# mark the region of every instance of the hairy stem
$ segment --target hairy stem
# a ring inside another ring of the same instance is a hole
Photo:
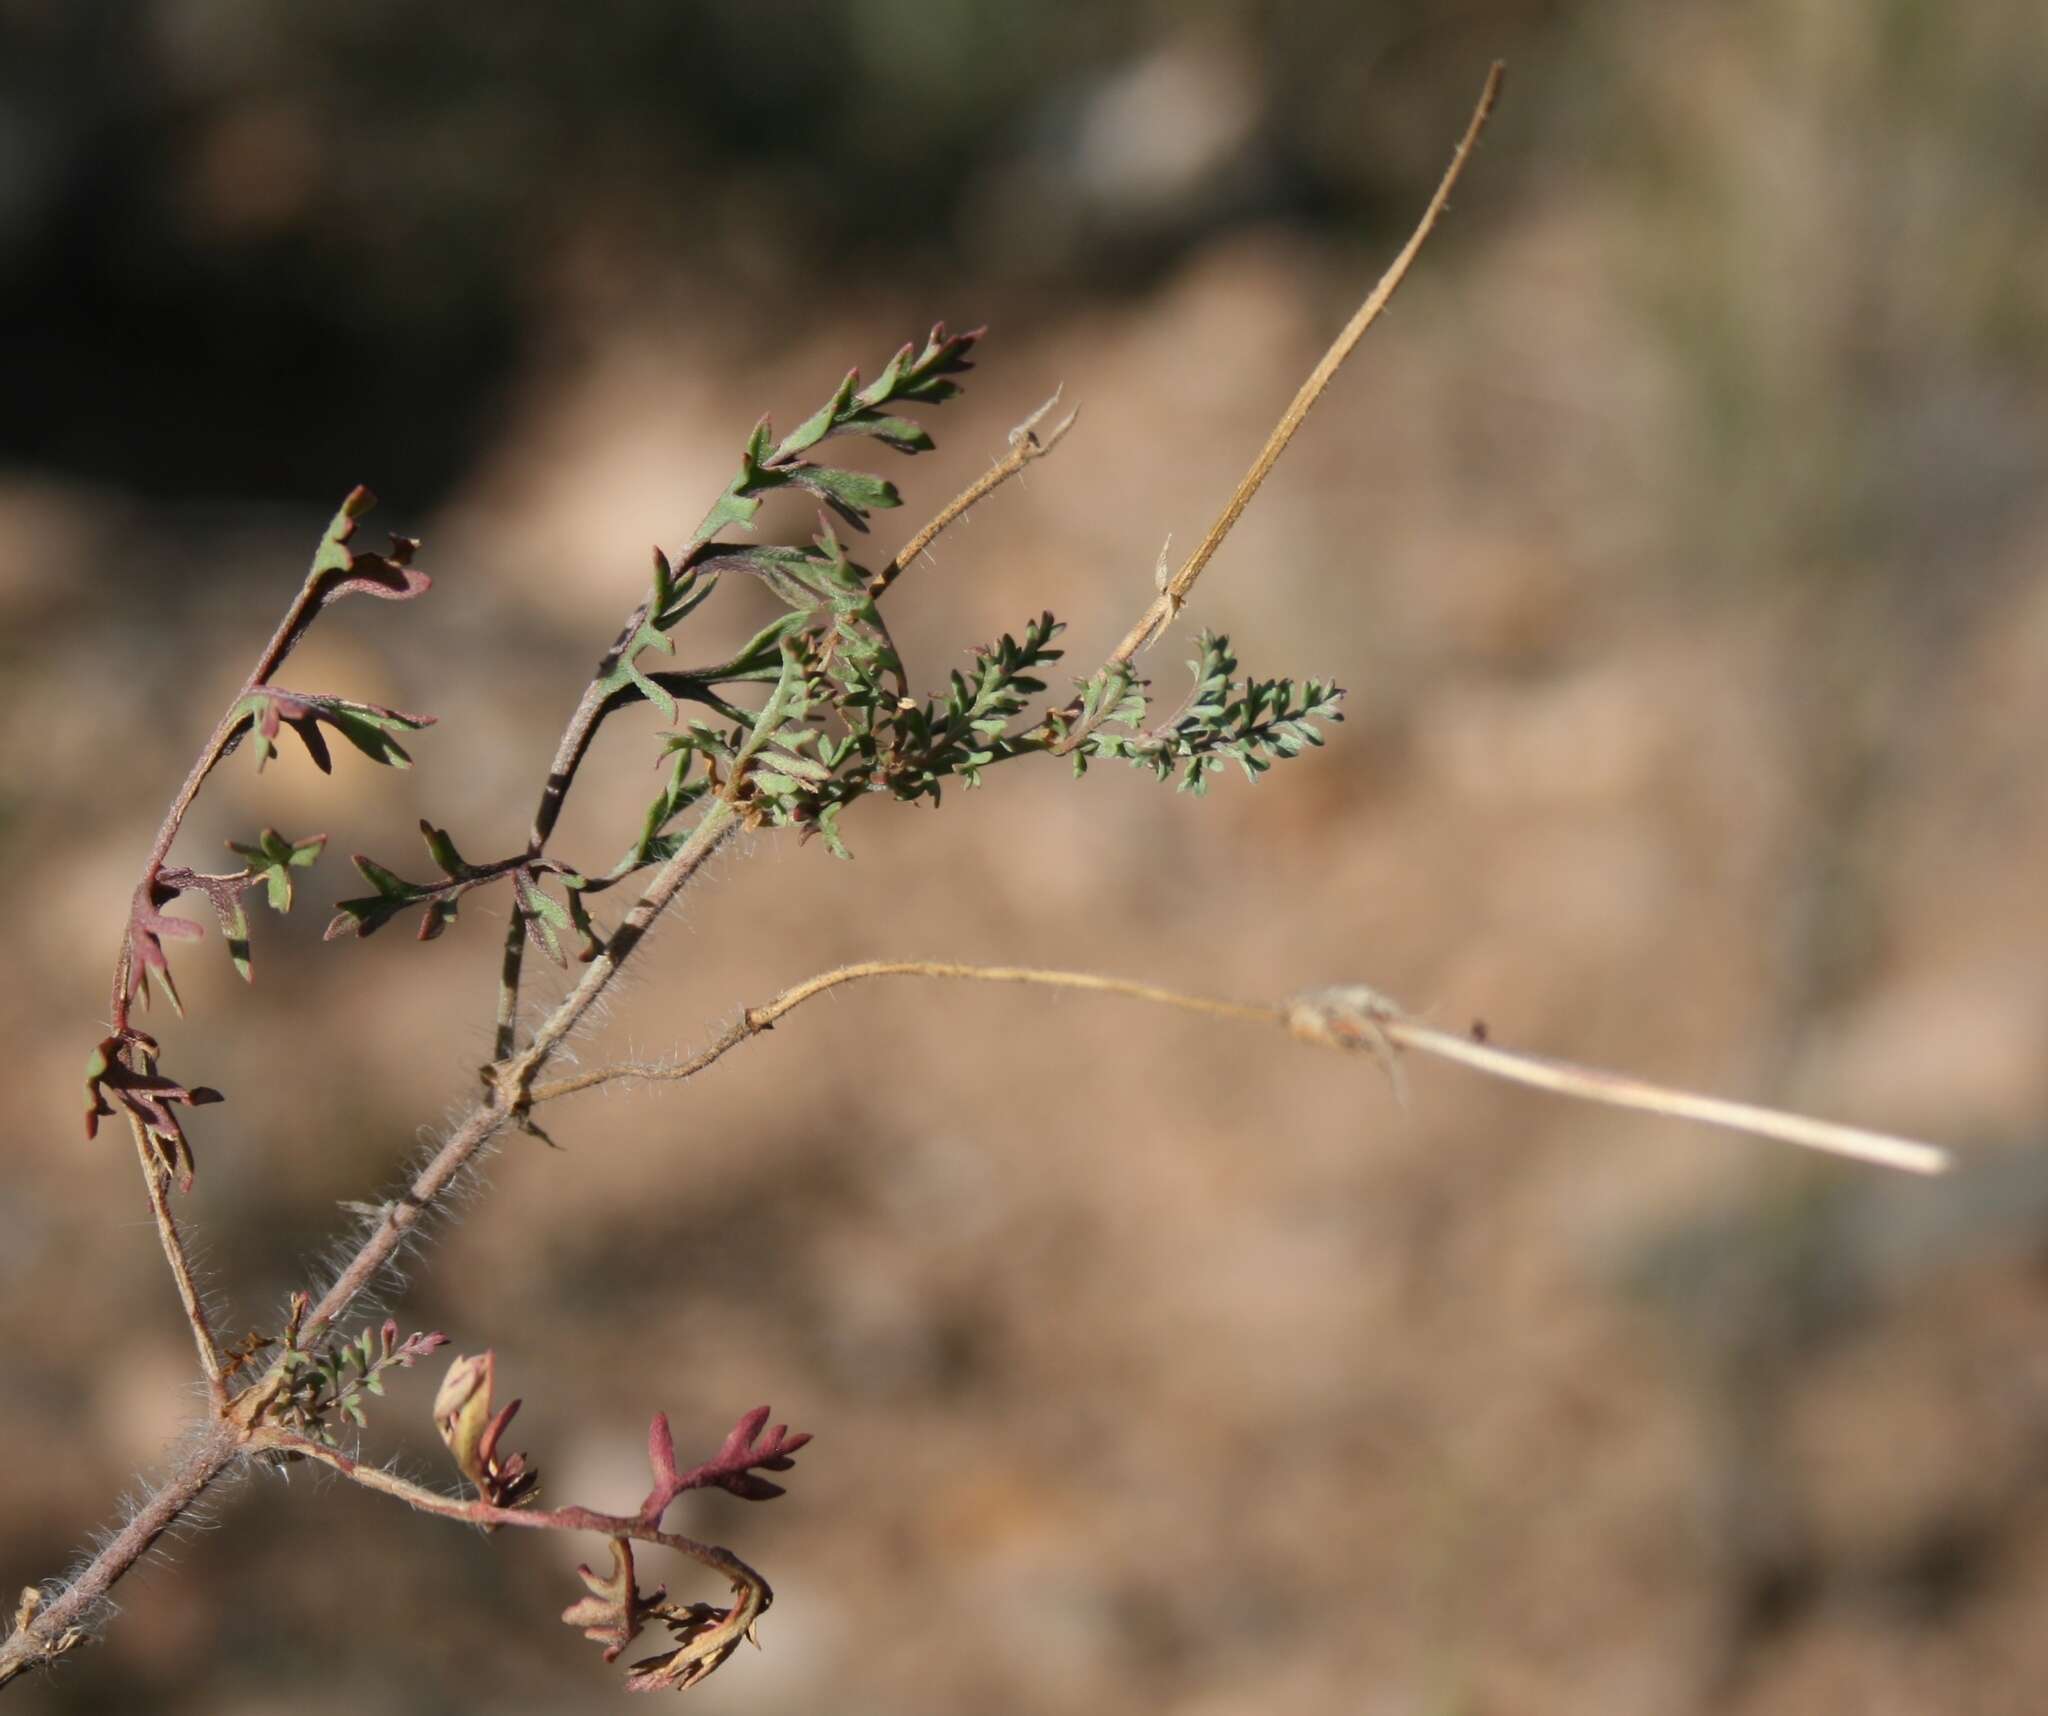
[[[217,1421],[199,1444],[191,1448],[169,1478],[141,1506],[114,1537],[47,1604],[24,1601],[15,1631],[0,1643],[0,1688],[27,1671],[44,1666],[81,1642],[94,1611],[114,1585],[145,1556],[163,1534],[241,1454],[238,1441]]]
[[[476,1104],[400,1198],[390,1203],[327,1292],[299,1324],[300,1341],[308,1343],[352,1305],[483,1146],[525,1108],[530,1080],[609,985],[655,919],[738,826],[739,814],[725,799],[712,803],[684,846],[660,870],[577,988],[554,1012],[524,1054],[496,1069],[488,1097]],[[227,1403],[212,1338],[150,1162],[143,1163],[159,1222],[215,1394],[216,1407],[206,1439],[54,1603],[24,1607],[22,1621],[0,1648],[0,1686],[82,1641],[81,1620],[236,1456],[261,1414],[255,1409],[266,1390],[274,1394],[282,1370],[274,1371],[237,1402]],[[657,1533],[649,1538],[767,1589],[736,1557],[685,1538]],[[573,1528],[611,1531],[609,1523],[575,1524]],[[533,1523],[515,1516],[504,1523]]]
[[[206,1380],[210,1401],[216,1414],[226,1407],[228,1397],[225,1377],[217,1343],[195,1281],[169,1198],[171,1174],[158,1157],[139,1118],[131,1115],[129,1121],[144,1179],[146,1191],[164,1254],[173,1276]]]
[[[653,923],[739,825],[739,815],[725,799],[712,801],[684,844],[659,870],[578,984],[536,1032],[528,1048],[491,1066],[489,1095],[471,1109],[399,1198],[390,1202],[334,1281],[304,1319],[302,1340],[309,1341],[341,1315],[389,1263],[407,1237],[490,1140],[528,1108],[531,1081],[611,983]]]

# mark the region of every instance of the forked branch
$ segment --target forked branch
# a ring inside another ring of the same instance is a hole
[[[163,942],[203,933],[164,908],[186,891],[208,896],[237,967],[248,975],[243,893],[262,885],[279,911],[326,837],[290,841],[266,828],[236,874],[206,875],[165,864],[189,808],[211,769],[246,738],[261,765],[288,724],[325,769],[328,730],[387,765],[408,761],[394,736],[427,718],[271,684],[274,673],[324,605],[351,592],[402,601],[426,588],[406,538],[378,556],[348,546],[369,494],[355,490],[330,526],[303,587],[172,803],[135,890],[113,984],[113,1030],[88,1063],[86,1123],[128,1112],[158,1231],[206,1376],[212,1411],[165,1481],[65,1586],[25,1594],[0,1649],[0,1685],[80,1643],[110,1588],[222,1473],[248,1456],[313,1460],[422,1510],[477,1526],[590,1531],[609,1538],[611,1572],[580,1571],[589,1593],[563,1615],[616,1657],[645,1624],[666,1625],[672,1648],[634,1667],[629,1688],[693,1686],[731,1653],[772,1599],[767,1583],[729,1552],[662,1530],[665,1509],[685,1490],[710,1486],[763,1501],[806,1439],[749,1412],[709,1461],[679,1469],[664,1416],[649,1433],[652,1486],[636,1514],[532,1506],[538,1475],[498,1443],[518,1404],[492,1411],[490,1354],[456,1361],[435,1404],[435,1420],[474,1496],[450,1497],[355,1461],[331,1434],[391,1368],[407,1368],[444,1338],[335,1328],[483,1151],[539,1104],[619,1080],[686,1081],[816,997],[870,977],[940,978],[1088,991],[1281,1030],[1311,1044],[1372,1052],[1399,1084],[1407,1050],[1587,1101],[1702,1121],[1910,1172],[1940,1173],[1949,1157],[1928,1144],[1648,1083],[1438,1030],[1362,985],[1316,991],[1279,1003],[1242,1003],[1087,973],[918,961],[867,962],[822,973],[743,1013],[705,1050],[682,1062],[622,1065],[538,1084],[667,909],[737,831],[792,825],[840,853],[838,813],[880,794],[915,803],[1006,761],[1047,751],[1126,761],[1194,792],[1233,759],[1251,776],[1322,742],[1319,724],[1341,719],[1334,683],[1243,677],[1225,638],[1204,636],[1189,699],[1164,721],[1153,719],[1133,659],[1163,631],[1344,362],[1383,312],[1445,209],[1499,95],[1496,64],[1443,180],[1408,243],[1305,381],[1194,553],[1169,577],[1162,563],[1156,598],[1072,705],[1037,715],[1060,626],[1048,612],[975,652],[942,693],[917,701],[877,604],[942,531],[1059,442],[1074,417],[1038,434],[1052,400],[1012,432],[1008,451],[875,572],[853,563],[831,519],[865,533],[871,512],[901,503],[892,483],[808,456],[831,436],[860,436],[907,454],[931,447],[923,427],[895,412],[949,398],[980,335],[934,329],[924,345],[906,344],[865,388],[850,371],[827,404],[778,441],[764,418],[747,441],[735,474],[676,556],[654,550],[651,588],[603,656],[561,736],[522,854],[481,867],[463,861],[447,830],[421,826],[447,881],[418,886],[358,856],[377,896],[342,902],[340,924],[360,934],[419,904],[431,935],[471,888],[510,880],[515,899],[497,987],[496,1050],[478,1097],[399,1196],[375,1206],[323,1294],[296,1293],[283,1336],[256,1333],[225,1353],[214,1335],[168,1198],[171,1180],[190,1186],[191,1155],[178,1110],[221,1098],[158,1070],[156,1041],[130,1024],[129,1006],[153,978],[175,1006]],[[638,700],[665,716],[668,776],[628,853],[609,870],[580,871],[545,851],[604,719]],[[649,672],[640,656],[674,654],[673,634],[727,575],[757,580],[791,610],[718,665]],[[733,1605],[675,1604],[634,1584],[633,1542],[675,1549],[732,1580]],[[555,930],[574,926],[583,942],[581,978],[519,1043],[524,939],[562,961]],[[811,494],[826,509],[809,544],[742,540],[765,496],[783,487]],[[631,877],[641,892],[614,931],[599,937],[586,900]],[[273,1346],[280,1354],[260,1377],[247,1365]]]
[[[1048,454],[1072,428],[1079,414],[1078,407],[1040,436],[1037,428],[1057,404],[1061,395],[1057,391],[1008,433],[1009,450],[919,530],[869,584],[870,595],[881,596],[930,546],[941,533],[1025,467]]]

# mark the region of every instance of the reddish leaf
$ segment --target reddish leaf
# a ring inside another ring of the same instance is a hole
[[[87,1105],[85,1119],[87,1138],[95,1137],[99,1120],[123,1108],[140,1121],[164,1168],[176,1176],[181,1190],[190,1192],[196,1171],[188,1141],[172,1105],[198,1106],[225,1100],[220,1092],[209,1087],[187,1087],[155,1071],[157,1043],[145,1034],[132,1030],[103,1039],[88,1062],[86,1082]],[[130,1065],[130,1056],[142,1064]]]
[[[157,877],[139,886],[132,897],[127,932],[129,954],[124,999],[130,1001],[140,997],[147,1006],[150,1000],[150,983],[152,974],[180,1017],[183,1009],[170,975],[163,939],[195,940],[204,938],[203,926],[191,920],[170,916],[158,909],[177,897],[179,889]]]
[[[786,1493],[784,1487],[755,1474],[760,1470],[787,1471],[794,1467],[794,1454],[812,1440],[810,1433],[790,1433],[785,1425],[776,1425],[764,1440],[760,1436],[771,1410],[763,1405],[744,1415],[728,1435],[716,1456],[684,1473],[675,1466],[671,1429],[665,1414],[656,1414],[649,1431],[649,1460],[655,1481],[642,1505],[641,1518],[654,1525],[677,1496],[692,1488],[719,1487],[745,1500],[766,1501]]]
[[[349,548],[359,518],[375,505],[375,496],[365,487],[357,486],[343,502],[316,553],[310,577],[317,604],[323,606],[348,594],[364,594],[388,600],[409,600],[430,588],[430,577],[409,564],[419,545],[415,539],[392,535],[390,554],[358,553]]]
[[[636,1590],[634,1561],[630,1541],[621,1537],[610,1539],[613,1566],[610,1575],[599,1576],[584,1564],[576,1569],[591,1594],[565,1609],[561,1617],[565,1623],[583,1628],[586,1637],[606,1646],[602,1659],[609,1664],[618,1658],[666,1598],[665,1587],[656,1587],[650,1596]]]

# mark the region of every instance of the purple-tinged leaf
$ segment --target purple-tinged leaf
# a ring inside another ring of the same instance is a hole
[[[246,982],[251,978],[248,923],[241,896],[254,886],[265,885],[273,909],[288,910],[291,902],[290,870],[312,864],[324,846],[325,834],[290,843],[271,829],[265,829],[254,847],[230,841],[229,848],[249,861],[242,871],[228,874],[201,873],[182,867],[161,867],[151,882],[137,889],[130,925],[130,955],[127,968],[128,998],[149,998],[148,985],[152,972],[182,1016],[182,1007],[171,983],[161,938],[198,939],[204,936],[203,927],[188,920],[167,916],[156,908],[185,892],[206,896],[219,922],[233,963]]]
[[[163,939],[196,940],[204,938],[204,926],[187,919],[167,915],[159,909],[175,898],[181,889],[158,876],[141,883],[132,896],[127,932],[129,958],[127,962],[125,1000],[139,998],[148,1006],[152,976],[163,990],[174,1011],[182,1017],[183,1007],[170,975]]]
[[[298,693],[274,687],[259,687],[245,695],[232,713],[251,722],[252,742],[259,772],[276,750],[280,728],[289,725],[299,736],[313,762],[324,774],[332,771],[332,758],[320,727],[324,723],[375,762],[398,768],[411,768],[410,756],[392,735],[394,731],[417,731],[434,724],[435,718],[328,695]]]
[[[677,1496],[691,1489],[717,1487],[745,1500],[765,1501],[787,1493],[783,1487],[756,1475],[759,1470],[786,1471],[793,1468],[795,1453],[812,1440],[810,1433],[790,1433],[786,1425],[778,1425],[763,1439],[762,1432],[771,1412],[765,1405],[746,1413],[729,1433],[715,1457],[683,1473],[675,1465],[672,1434],[666,1414],[657,1413],[650,1426],[648,1448],[653,1481],[639,1517],[654,1526]]]
[[[607,1664],[616,1661],[654,1612],[662,1608],[666,1593],[665,1587],[656,1587],[650,1595],[637,1590],[633,1555],[629,1539],[611,1538],[612,1570],[608,1575],[597,1575],[585,1564],[576,1569],[590,1593],[564,1610],[561,1617],[565,1623],[583,1628],[586,1638],[606,1646],[602,1658]]]
[[[462,894],[510,875],[516,894],[515,905],[539,945],[548,950],[554,930],[570,926],[573,915],[540,889],[539,876],[562,869],[550,860],[533,861],[524,853],[483,865],[474,865],[465,860],[447,832],[422,819],[419,826],[431,857],[444,874],[441,880],[415,884],[362,853],[353,856],[354,865],[377,892],[341,901],[324,934],[328,941],[346,936],[368,937],[405,910],[424,908],[417,939],[434,940],[455,917]],[[561,964],[558,941],[550,950]],[[538,919],[542,931],[532,928]]]
[[[95,1137],[99,1119],[113,1115],[119,1106],[140,1121],[163,1167],[176,1176],[181,1191],[191,1191],[195,1169],[189,1142],[171,1105],[199,1106],[225,1100],[219,1091],[203,1086],[189,1088],[155,1071],[157,1052],[155,1039],[132,1030],[103,1039],[90,1058],[87,1067],[85,1128],[88,1139]]]
[[[449,879],[464,879],[472,873],[472,867],[463,858],[446,829],[438,828],[426,819],[420,819],[419,827],[430,856]]]
[[[571,915],[567,909],[545,892],[532,872],[523,870],[514,873],[514,891],[520,917],[531,943],[559,967],[567,963],[558,932],[571,926]]]
[[[454,901],[433,899],[434,889],[409,882],[362,853],[351,855],[355,867],[377,891],[375,895],[341,900],[322,937],[329,941],[345,936],[368,937],[404,910],[431,899],[442,911],[429,910],[428,923],[422,926],[421,939],[432,939],[454,912]]]
[[[309,576],[315,603],[321,607],[348,594],[364,594],[388,600],[407,600],[422,594],[431,584],[429,576],[409,563],[419,547],[417,540],[393,535],[389,555],[354,552],[350,547],[358,519],[375,505],[375,496],[365,487],[357,486],[343,502],[317,549]]]
[[[911,343],[902,347],[872,384],[855,396],[854,404],[868,409],[899,399],[939,402],[954,396],[960,389],[945,378],[974,368],[967,355],[987,330],[983,326],[957,335],[949,335],[943,322],[933,326],[922,351],[914,353]]]

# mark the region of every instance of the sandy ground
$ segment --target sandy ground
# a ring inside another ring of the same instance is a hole
[[[1931,1185],[1414,1067],[1405,1111],[1372,1067],[1227,1025],[1073,996],[877,983],[817,1004],[687,1088],[583,1097],[493,1160],[486,1186],[416,1254],[400,1317],[495,1353],[553,1500],[630,1506],[650,1411],[706,1450],[756,1402],[817,1435],[780,1502],[699,1501],[683,1528],[733,1545],[777,1584],[763,1643],[693,1697],[708,1711],[1370,1712],[1396,1716],[2033,1712],[2048,1670],[2047,978],[2039,735],[2048,725],[2048,396],[2039,349],[2000,346],[1986,277],[2048,265],[2048,226],[1993,234],[1960,196],[1975,159],[1939,122],[1902,123],[1882,158],[1842,159],[1842,112],[1795,106],[1720,38],[1633,59],[1619,57],[1704,165],[1676,190],[1571,180],[1449,233],[1244,522],[1150,668],[1171,697],[1194,624],[1228,630],[1255,671],[1333,674],[1352,694],[1327,750],[1196,803],[1127,772],[1018,764],[935,812],[875,803],[848,816],[853,864],[764,835],[718,863],[578,1054],[687,1050],[785,983],[847,959],[918,956],[1067,965],[1259,1000],[1327,981],[1369,981],[1452,1029],[1947,1141],[1965,1166]],[[338,609],[286,680],[437,714],[410,774],[233,760],[192,821],[188,854],[266,824],[334,837],[292,920],[259,922],[253,992],[209,943],[175,953],[190,1020],[157,1019],[173,1067],[230,1094],[194,1122],[201,1181],[185,1206],[232,1328],[264,1327],[335,1229],[450,1115],[487,1046],[502,901],[476,900],[441,942],[317,943],[352,849],[415,872],[421,814],[482,856],[518,842],[556,729],[641,579],[647,543],[694,520],[760,410],[789,422],[936,312],[996,324],[966,398],[933,417],[940,453],[888,467],[922,518],[1058,383],[1084,408],[1072,441],[943,539],[891,608],[915,681],[935,686],[960,648],[1053,608],[1086,664],[1143,605],[1162,540],[1192,541],[1380,258],[1276,229],[1233,234],[1119,305],[873,294],[771,337],[729,314],[620,316],[536,370],[452,504],[418,518],[395,491],[373,522],[422,535],[435,590],[410,610]],[[0,1533],[14,1579],[54,1572],[193,1410],[188,1353],[118,1132],[83,1143],[72,1072],[98,1033],[115,925],[159,804],[258,642],[320,520],[158,515],[122,494],[27,476],[0,485],[11,967],[0,1016],[14,1066],[0,1218]],[[480,1538],[304,1474],[251,1477],[129,1586],[106,1646],[15,1698],[26,1711],[610,1710],[607,1670],[555,1617],[596,1545]],[[630,837],[658,746],[644,714],[607,735],[562,846],[594,866]],[[427,1374],[398,1381],[364,1445],[438,1477]],[[756,615],[745,591],[708,607],[684,656],[715,657]],[[1803,149],[1840,171],[1785,179]],[[1965,280],[1960,249],[2007,246]]]

